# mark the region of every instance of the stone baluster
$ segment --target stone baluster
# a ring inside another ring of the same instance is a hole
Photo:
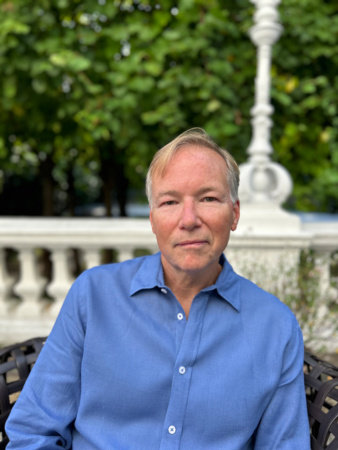
[[[129,247],[123,246],[124,247],[120,246],[122,247],[117,247],[118,255],[117,257],[119,262],[125,261],[134,257],[133,250],[134,249]]]
[[[20,277],[18,283],[13,288],[14,292],[21,298],[21,302],[18,308],[18,315],[30,317],[37,317],[41,311],[41,305],[39,301],[40,299],[44,284],[42,279],[38,277],[37,270],[37,262],[34,248],[26,247],[18,249],[18,257],[20,265]]]
[[[10,278],[7,272],[6,266],[5,253],[5,249],[1,248],[0,249],[0,311],[2,312],[7,310],[7,306],[6,301],[8,294],[10,283]]]
[[[52,269],[52,281],[47,287],[47,292],[54,300],[50,313],[54,315],[58,313],[62,305],[66,295],[68,291],[73,280],[70,273],[69,266],[69,261],[68,252],[67,248],[58,247],[60,248],[50,249],[51,253]]]
[[[96,248],[91,249],[85,248],[87,249],[83,249],[83,257],[87,269],[97,266],[101,264],[101,260],[100,249]]]
[[[329,312],[328,305],[332,297],[331,280],[330,268],[331,260],[331,254],[329,250],[315,250],[315,263],[316,271],[319,275],[318,288],[319,298],[316,303],[317,309],[317,316],[319,320],[323,319]]]

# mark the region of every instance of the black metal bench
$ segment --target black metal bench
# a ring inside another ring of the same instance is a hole
[[[327,362],[322,361],[317,357],[306,352],[304,362],[304,372],[308,412],[311,431],[311,449],[314,450],[338,450],[338,368]]]
[[[0,349],[0,450],[5,449],[8,439],[4,429],[5,423],[14,404],[41,350],[46,338],[36,338]]]
[[[304,363],[304,373],[308,411],[311,434],[311,450],[338,450],[338,368],[329,363],[322,360],[306,352]],[[45,338],[36,338],[0,349],[0,450],[4,450],[8,441],[4,427],[9,414],[44,344]]]

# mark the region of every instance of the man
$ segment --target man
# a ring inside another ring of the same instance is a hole
[[[181,135],[157,152],[150,167],[147,180],[151,224],[161,253],[116,264],[102,266],[84,272],[72,286],[53,329],[7,423],[7,431],[11,441],[8,448],[41,449],[68,448],[79,449],[150,450],[154,449],[215,450],[308,450],[310,446],[303,377],[303,344],[300,329],[293,314],[277,299],[235,273],[223,255],[231,230],[235,230],[239,219],[239,204],[237,193],[240,171],[230,154],[220,148],[201,129],[192,129]]]

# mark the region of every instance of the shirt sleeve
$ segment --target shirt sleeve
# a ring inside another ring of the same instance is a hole
[[[82,357],[85,328],[84,312],[82,310],[84,301],[76,280],[65,301],[53,328],[25,385],[6,423],[6,431],[10,441],[6,449],[47,449],[51,450],[63,448],[70,449],[72,445],[72,425],[76,417],[80,395],[80,370]]]
[[[282,371],[279,384],[272,397],[263,415],[256,433],[255,446],[255,450],[310,450],[310,434],[306,402],[303,368],[304,354],[304,350],[302,333],[295,318],[292,335],[285,349],[283,357],[283,371]]]

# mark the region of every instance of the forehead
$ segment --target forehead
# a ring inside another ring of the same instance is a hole
[[[168,182],[173,182],[178,185],[184,184],[202,183],[207,182],[211,184],[227,185],[227,165],[223,157],[214,150],[207,147],[195,145],[186,145],[177,150],[166,163],[162,170],[155,172],[153,177],[153,181],[156,186],[162,186]]]
[[[177,149],[171,156],[168,160],[163,168],[162,173],[170,171],[173,167],[176,168],[190,164],[195,165],[203,165],[211,167],[221,165],[225,172],[227,168],[226,163],[224,159],[219,153],[212,149],[208,147],[200,145],[192,144],[187,144]]]

